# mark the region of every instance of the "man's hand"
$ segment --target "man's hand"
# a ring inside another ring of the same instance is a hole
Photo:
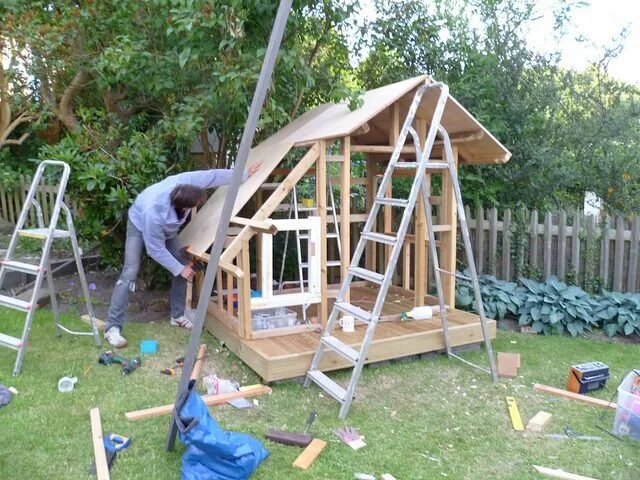
[[[189,265],[185,265],[180,275],[182,277],[186,280],[188,281],[192,281],[193,277],[195,276],[195,272],[192,267],[191,263],[187,264]]]
[[[247,172],[248,176],[250,177],[254,175],[261,167],[263,163],[263,161],[261,160],[257,162],[248,167]]]

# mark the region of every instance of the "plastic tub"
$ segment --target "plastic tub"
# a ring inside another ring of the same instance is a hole
[[[297,314],[296,312],[285,307],[268,309],[255,310],[252,315],[252,325],[254,331],[277,328],[291,327],[297,325]]]
[[[618,388],[617,406],[616,411],[613,428],[614,433],[621,436],[629,436],[640,441],[640,371],[634,370],[628,374]]]

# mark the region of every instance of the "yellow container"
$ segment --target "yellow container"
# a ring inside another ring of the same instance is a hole
[[[306,208],[313,208],[314,206],[314,200],[310,198],[303,198],[302,201],[303,206]]]

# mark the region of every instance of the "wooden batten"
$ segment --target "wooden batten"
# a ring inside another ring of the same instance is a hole
[[[240,265],[244,273],[243,278],[238,283],[238,315],[242,333],[241,336],[246,339],[252,339],[252,317],[250,299],[251,301],[250,268],[249,241],[245,240],[242,247],[240,261]]]

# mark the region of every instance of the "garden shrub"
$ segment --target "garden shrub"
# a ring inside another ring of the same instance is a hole
[[[602,321],[602,330],[610,337],[619,334],[628,336],[635,333],[640,335],[640,294],[634,293],[629,293],[605,292],[597,297],[598,305],[594,312],[595,317]]]
[[[503,320],[507,314],[517,315],[518,310],[524,303],[526,293],[522,287],[518,287],[516,283],[496,279],[493,275],[482,275],[479,277],[480,289],[486,316],[489,318]],[[472,308],[477,311],[472,285],[470,281],[462,280],[458,280],[456,291],[456,306],[467,309]],[[464,275],[470,276],[469,272],[465,270]]]
[[[550,277],[545,283],[540,283],[524,278],[519,279],[527,290],[525,302],[518,311],[520,325],[531,325],[535,332],[547,334],[554,333],[563,334],[566,330],[574,337],[592,329],[598,322],[594,315],[594,311],[598,306],[598,302],[591,298],[588,293],[576,286],[570,286],[554,277]]]

